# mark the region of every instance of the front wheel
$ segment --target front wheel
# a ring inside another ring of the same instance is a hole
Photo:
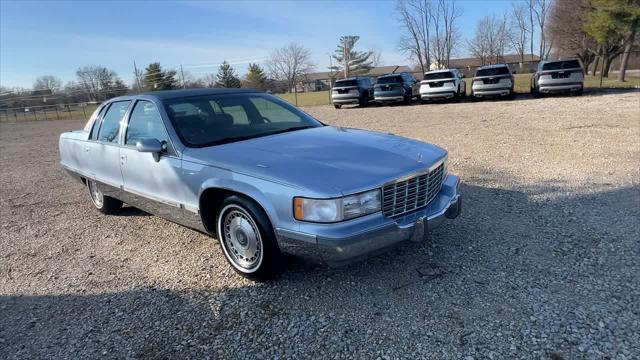
[[[405,96],[404,100],[404,104],[406,105],[410,105],[412,102],[412,93],[410,90]]]
[[[230,196],[224,202],[217,221],[217,232],[220,244],[227,260],[239,274],[252,280],[261,281],[271,278],[279,272],[282,258],[271,223],[265,213],[255,202],[240,196]]]
[[[343,106],[340,104],[334,104],[334,108],[337,109],[339,109]]]
[[[106,196],[104,194],[100,188],[99,189],[98,183],[92,180],[87,180],[87,187],[89,194],[91,200],[95,208],[102,213],[107,215],[116,213],[121,209],[123,204],[122,201]]]

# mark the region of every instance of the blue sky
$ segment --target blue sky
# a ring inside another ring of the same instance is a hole
[[[185,70],[195,76],[217,72],[217,65],[225,59],[234,64],[240,74],[245,72],[247,62],[264,62],[271,50],[293,41],[298,42],[311,49],[317,71],[325,71],[329,63],[329,54],[335,49],[339,36],[348,34],[361,36],[358,46],[363,50],[376,48],[381,51],[384,64],[408,64],[406,57],[397,50],[400,31],[394,1],[308,1],[300,2],[278,1],[153,1],[24,1],[0,0],[0,85],[30,87],[37,76],[50,74],[59,77],[66,82],[75,78],[74,71],[81,66],[91,64],[102,65],[114,70],[128,83],[132,82],[134,59],[140,68],[157,60],[165,67],[176,68],[182,63]],[[463,12],[458,24],[464,38],[472,37],[477,22],[481,17],[508,10],[511,6],[510,0],[484,1],[457,1]]]

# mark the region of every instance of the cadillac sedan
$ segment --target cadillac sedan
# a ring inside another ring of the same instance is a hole
[[[125,203],[218,238],[226,259],[237,272],[252,279],[266,279],[278,272],[283,252],[313,257],[332,265],[340,265],[374,254],[406,240],[422,241],[427,231],[447,218],[457,218],[461,209],[458,177],[448,174],[446,151],[436,146],[384,133],[328,126],[276,97],[249,89],[201,89],[166,91],[114,98],[101,105],[90,118],[84,129],[61,134],[59,143],[61,166],[84,184],[93,206],[104,214],[116,213]]]

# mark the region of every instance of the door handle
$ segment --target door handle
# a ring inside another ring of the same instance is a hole
[[[126,159],[127,159],[126,155],[122,154],[123,155],[120,155],[121,164],[124,165],[126,163]]]

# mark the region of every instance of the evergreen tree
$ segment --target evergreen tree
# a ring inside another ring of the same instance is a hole
[[[223,62],[219,68],[216,78],[216,87],[227,88],[241,88],[241,82],[239,78],[236,74],[235,71],[227,61],[223,61]]]
[[[145,87],[148,91],[167,90],[174,89],[179,87],[178,81],[176,78],[176,71],[172,70],[163,70],[159,62],[150,64],[146,69],[145,67],[144,80]]]
[[[249,63],[248,73],[246,75],[243,83],[243,87],[253,88],[261,90],[265,90],[267,86],[266,85],[267,78],[264,71],[259,64],[255,63]]]
[[[356,75],[365,74],[373,67],[371,58],[372,52],[370,51],[357,51],[354,49],[356,44],[360,37],[358,36],[341,36],[338,46],[333,57],[340,65],[333,68],[332,70],[342,71],[345,77]]]

